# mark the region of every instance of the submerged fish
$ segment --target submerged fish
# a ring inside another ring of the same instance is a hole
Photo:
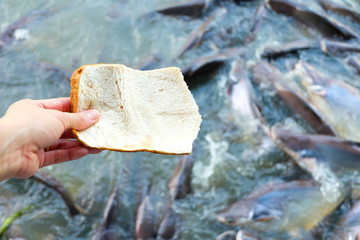
[[[340,221],[336,224],[334,234],[334,235],[338,237],[335,239],[344,240],[356,240],[360,239],[360,202],[357,202],[351,209],[347,214],[340,218]]]
[[[186,79],[184,80],[188,80],[216,70],[221,67],[224,63],[240,56],[244,53],[244,49],[242,48],[232,48],[227,50],[222,53],[217,53],[217,54],[199,58],[181,68],[182,73]]]
[[[237,235],[236,231],[227,231],[225,232],[224,232],[220,234],[216,237],[216,240],[236,240],[236,233]]]
[[[294,41],[278,44],[275,46],[268,46],[264,48],[262,54],[261,52],[261,57],[266,58],[275,58],[280,57],[286,54],[293,53],[297,52],[301,50],[312,49],[318,48],[319,46],[318,42],[313,40],[298,40]]]
[[[187,41],[185,43],[180,50],[178,56],[177,54],[177,58],[178,58],[182,57],[185,53],[186,52],[194,47],[198,47],[199,46],[206,31],[210,23],[217,18],[218,18],[227,12],[228,11],[224,8],[220,8],[220,9],[215,10],[206,20],[193,34],[191,34]]]
[[[204,9],[205,9],[207,5],[207,1],[205,0],[190,0],[186,2],[178,4],[172,6],[157,10],[157,12],[158,12],[165,15],[173,15],[177,16],[178,15],[182,15],[192,17],[199,17]]]
[[[159,237],[162,239],[171,239],[175,238],[178,233],[177,225],[178,219],[178,217],[174,210],[172,206],[171,206],[167,208],[160,222],[159,226],[157,230],[157,237]]]
[[[240,60],[236,60],[232,63],[231,70],[229,76],[230,80],[228,90],[228,95],[230,96],[232,107],[234,110],[240,113],[242,117],[262,118],[260,112],[255,93],[251,83],[250,82],[245,64],[245,62]]]
[[[272,184],[254,192],[247,197],[232,204],[217,215],[217,220],[225,224],[232,225],[237,225],[252,228],[262,232],[275,233],[288,233],[293,236],[301,236],[303,232],[313,229],[319,222],[336,208],[342,201],[345,195],[344,193],[334,201],[328,201],[326,196],[323,195],[318,185],[313,181],[303,180],[289,182]]]
[[[113,190],[111,194],[110,195],[103,213],[103,216],[99,225],[91,239],[93,240],[112,239],[109,235],[110,232],[108,231],[107,230],[111,223],[115,221],[119,210],[118,201],[116,194],[116,190]]]
[[[278,128],[273,128],[272,131],[274,138],[281,141],[284,151],[294,158],[295,161],[304,169],[312,173],[317,172],[319,167],[327,167],[334,172],[338,172],[348,170],[352,171],[360,168],[360,143],[348,141],[336,137],[321,135],[315,135],[298,133],[286,131]],[[323,164],[323,166],[319,165]]]
[[[292,89],[294,91],[311,106],[312,109],[315,109],[320,118],[335,130],[336,135],[348,140],[356,141],[360,141],[360,107],[360,91],[346,83],[329,77],[320,72],[320,71],[307,63],[299,62],[296,67],[289,82],[288,82]]]
[[[254,75],[255,81],[269,81],[273,85],[277,92],[289,109],[300,115],[317,133],[329,135],[335,135],[335,131],[325,122],[317,115],[316,109],[312,109],[312,106],[308,104],[308,102],[293,91],[282,76],[282,74],[273,66],[267,62],[263,61],[260,61],[252,67],[252,70]]]
[[[70,214],[73,216],[85,212],[81,207],[76,204],[75,203],[73,199],[69,193],[64,187],[61,183],[60,183],[54,178],[48,174],[44,173],[45,172],[38,171],[36,174],[31,177],[32,178],[39,182],[40,182],[50,188],[57,192],[61,197],[62,198],[69,209]]]
[[[185,198],[185,197],[191,190],[191,178],[192,170],[194,162],[190,154],[179,158],[179,162],[175,169],[168,186],[170,194],[172,200]]]
[[[24,28],[33,22],[43,17],[45,17],[49,15],[55,11],[55,9],[47,9],[45,10],[39,10],[33,11],[27,15],[14,22],[5,29],[0,35],[0,51],[1,51],[13,43],[14,39],[14,34],[18,29],[22,29]]]
[[[150,199],[151,185],[147,188],[147,193],[142,196],[142,200],[137,210],[136,217],[135,229],[136,239],[138,240],[142,239],[140,240],[152,239],[156,237],[155,224],[154,209],[153,207]]]
[[[251,33],[255,33],[260,27],[262,24],[262,23],[267,11],[265,5],[264,1],[260,1],[260,2],[256,10],[250,25],[250,31]]]
[[[353,20],[359,23],[360,23],[360,15],[359,13],[354,11],[350,8],[343,5],[340,5],[330,0],[319,0],[320,5],[325,9],[329,11],[334,12],[341,15],[352,18]]]
[[[117,237],[113,236],[114,232],[113,230],[109,229],[114,222],[115,224],[119,211],[119,197],[120,193],[124,188],[124,182],[125,170],[119,177],[119,178],[115,184],[109,196],[108,200],[104,209],[102,218],[99,225],[92,236],[91,240],[102,240],[113,239]]]
[[[355,44],[351,43],[336,41],[335,40],[323,39],[321,42],[321,50],[327,53],[330,53],[336,55],[343,55],[344,53],[353,52],[360,53],[360,48],[359,44]]]
[[[355,38],[360,38],[360,35],[354,30],[342,23],[335,19],[331,17],[315,11],[310,9],[303,5],[291,0],[267,0],[267,3],[275,12],[293,17],[299,21],[317,30],[326,36],[331,37],[338,36],[342,37],[346,39]]]
[[[354,67],[359,74],[360,74],[360,58],[355,56],[350,56],[347,60],[348,64]]]

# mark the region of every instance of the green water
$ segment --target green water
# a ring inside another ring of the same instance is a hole
[[[204,18],[193,19],[156,15],[147,15],[155,10],[181,1],[160,0],[146,1],[124,0],[91,1],[86,0],[42,1],[0,0],[0,32],[4,31],[10,24],[35,10],[48,11],[52,13],[21,27],[29,32],[26,40],[16,40],[0,54],[0,113],[4,114],[11,103],[24,98],[39,99],[70,96],[70,83],[64,76],[82,65],[102,62],[123,64],[136,68],[148,55],[155,54],[161,59],[161,66],[180,66],[202,56],[230,47],[246,47],[245,61],[250,65],[258,60],[262,49],[266,46],[287,41],[303,39],[321,39],[321,35],[316,31],[305,27],[291,18],[268,11],[261,26],[252,41],[248,41],[249,27],[258,1],[237,5],[229,1],[211,2],[204,12]],[[141,185],[151,179],[152,183],[151,201],[159,219],[168,201],[167,186],[179,157],[146,153],[121,153],[104,151],[100,154],[85,157],[79,160],[45,168],[41,170],[49,173],[64,185],[78,204],[85,208],[88,214],[71,217],[64,203],[57,193],[31,179],[20,180],[12,179],[0,183],[0,223],[24,207],[34,203],[36,207],[13,222],[3,238],[22,237],[28,239],[89,239],[100,220],[107,200],[114,184],[124,169],[128,172],[120,198],[120,211],[114,226],[118,239],[134,239],[136,206]],[[232,202],[247,195],[256,187],[271,180],[289,176],[287,169],[293,165],[289,157],[275,146],[271,141],[265,144],[266,138],[258,129],[258,119],[233,117],[238,114],[232,111],[227,93],[229,65],[227,64],[219,70],[191,81],[200,82],[192,85],[191,91],[199,107],[203,120],[193,154],[195,162],[192,174],[192,192],[184,199],[176,201],[174,208],[182,219],[180,226],[181,232],[179,239],[215,239],[218,234],[230,229],[241,229],[224,225],[215,220],[215,214]],[[283,124],[289,128],[304,131],[310,128],[300,118],[287,109],[271,88],[261,84],[256,90],[263,113],[270,124]],[[313,64],[329,74],[341,75],[344,80],[359,88],[360,80],[354,70],[347,66],[344,59],[326,55],[318,50],[303,51],[298,58]],[[206,17],[220,5],[228,12],[211,23],[199,48],[189,51],[180,59],[174,59],[192,32],[198,28]],[[57,71],[40,68],[43,63],[63,69]],[[281,68],[283,64],[280,60],[273,63]],[[360,29],[358,25],[348,22],[356,30]],[[327,227],[320,230],[327,232]],[[354,174],[355,180],[360,176]]]

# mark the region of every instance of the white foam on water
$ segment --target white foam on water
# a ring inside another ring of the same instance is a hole
[[[16,41],[22,41],[27,40],[30,36],[29,30],[28,29],[20,28],[15,30],[13,36]]]
[[[325,200],[325,201],[332,202],[336,202],[342,196],[343,192],[343,186],[340,180],[330,169],[327,165],[321,163],[313,170],[312,174],[315,180],[319,182],[320,184],[320,190]]]
[[[208,179],[214,174],[216,166],[224,159],[228,150],[229,144],[229,143],[225,141],[221,141],[217,142],[213,137],[212,134],[206,134],[205,139],[208,143],[208,149],[210,154],[209,159],[210,160],[209,164],[205,164],[202,162],[198,162],[198,164],[195,164],[194,169],[194,176],[196,176],[195,182],[196,181],[205,187],[208,187],[209,185]]]

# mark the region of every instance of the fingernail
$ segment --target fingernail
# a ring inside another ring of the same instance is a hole
[[[97,110],[93,109],[91,110],[87,110],[86,112],[88,116],[91,121],[96,121],[99,117],[99,112]]]

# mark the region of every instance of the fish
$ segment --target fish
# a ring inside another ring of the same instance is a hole
[[[241,230],[237,232],[236,236],[236,240],[260,240],[259,238],[248,232],[244,230]],[[271,240],[271,238],[266,239],[269,240]]]
[[[265,6],[265,5],[264,1],[260,1],[259,4],[256,9],[250,25],[250,31],[251,33],[255,33],[261,26],[264,18],[265,18],[267,10]]]
[[[343,240],[356,240],[360,239],[360,201],[359,201],[355,203],[355,204],[348,213],[341,217],[340,219],[334,228],[334,234],[336,237],[336,239]]]
[[[4,50],[13,43],[14,39],[14,34],[16,30],[24,28],[35,21],[47,16],[55,12],[56,9],[45,9],[40,10],[35,10],[33,11],[9,25],[0,35],[0,52]]]
[[[344,38],[344,39],[359,38],[360,36],[357,32],[339,21],[330,16],[317,12],[308,8],[304,5],[295,2],[290,0],[267,0],[267,4],[271,7],[272,10],[278,13],[293,17],[299,21],[312,28],[316,29],[325,36],[330,37],[338,36]]]
[[[237,234],[236,231],[230,230],[228,231],[226,231],[220,234],[216,237],[216,240],[237,240],[236,237]]]
[[[238,60],[233,61],[229,75],[229,79],[228,94],[231,100],[232,108],[239,113],[243,117],[257,118],[261,118],[261,115],[254,90],[250,82],[244,61]]]
[[[264,61],[260,61],[251,67],[255,80],[256,81],[269,81],[273,86],[276,90],[278,94],[284,102],[289,109],[298,114],[319,134],[330,135],[335,136],[336,134],[334,129],[324,121],[321,118],[317,112],[305,99],[301,97],[295,92],[291,88],[282,76],[282,74],[274,66],[269,63]]]
[[[272,128],[272,132],[274,139],[282,143],[282,149],[291,156],[297,162],[299,166],[310,173],[314,173],[319,170],[320,164],[327,167],[333,172],[337,173],[353,171],[353,170],[360,169],[360,143],[344,140],[340,138],[332,136],[310,134],[298,133],[284,130],[280,128]]]
[[[139,240],[153,239],[156,237],[155,222],[154,209],[151,202],[150,197],[151,187],[151,183],[147,188],[147,189],[143,191],[144,193],[142,197],[143,198],[137,210],[136,216],[135,229],[136,239]]]
[[[116,218],[118,214],[119,206],[116,192],[115,187],[108,199],[107,203],[105,207],[101,221],[94,234],[91,239],[94,240],[109,239],[113,239],[109,236],[108,236],[110,232],[108,231],[107,230],[111,223],[116,221]]]
[[[100,223],[92,235],[91,240],[104,240],[117,238],[114,235],[113,237],[114,231],[110,229],[111,225],[116,222],[117,217],[119,213],[120,203],[119,205],[119,200],[121,192],[119,191],[123,191],[125,182],[124,180],[127,175],[127,173],[125,169],[120,175],[113,187],[113,188],[109,196],[103,212],[103,215],[101,219]]]
[[[291,53],[296,53],[300,51],[301,50],[314,49],[319,48],[319,44],[317,41],[313,40],[297,40],[289,42],[281,43],[280,43],[273,46],[268,46],[264,48],[261,54],[261,58],[275,59],[284,55]]]
[[[339,56],[345,55],[345,53],[350,53],[348,52],[355,53],[353,52],[360,53],[360,48],[359,44],[347,43],[348,42],[337,41],[328,39],[324,39],[322,40],[321,41],[321,50],[326,53],[330,53],[334,55]]]
[[[185,43],[180,49],[179,53],[178,53],[176,58],[180,58],[189,50],[193,48],[197,48],[201,43],[206,30],[211,22],[225,14],[228,11],[224,8],[220,8],[220,9],[215,10],[205,21],[197,30],[193,32]]]
[[[157,230],[157,234],[156,235],[162,239],[171,239],[176,238],[176,236],[178,233],[177,224],[179,220],[177,215],[173,209],[173,207],[171,206],[167,208],[161,219]]]
[[[198,58],[190,63],[186,64],[185,66],[181,67],[182,74],[184,75],[185,81],[189,81],[194,78],[198,77],[216,70],[223,66],[226,62],[230,61],[235,58],[242,56],[244,53],[244,49],[242,48],[231,48],[225,51],[212,55]]]
[[[356,56],[351,56],[347,58],[347,61],[349,65],[351,65],[360,75],[360,58]]]
[[[64,201],[70,212],[71,216],[73,216],[77,215],[81,213],[85,213],[85,210],[75,203],[69,192],[65,189],[63,185],[50,175],[44,172],[40,171],[36,172],[31,178],[41,183],[57,192],[61,197]]]
[[[292,76],[289,80],[289,84],[293,90],[303,99],[305,99],[312,109],[316,109],[317,114],[325,122],[334,129],[336,136],[349,140],[356,141],[360,141],[360,107],[360,91],[354,87],[346,83],[330,77],[324,74],[310,64],[300,61],[299,61]]]
[[[190,155],[185,155],[179,158],[179,162],[175,169],[173,174],[169,182],[168,187],[171,200],[181,199],[185,198],[188,193],[190,193],[191,189],[191,177],[193,165],[194,164],[193,157]]]
[[[207,6],[207,1],[205,0],[190,0],[186,2],[174,5],[164,8],[157,10],[157,12],[162,14],[164,15],[179,16],[188,16],[194,18],[200,17],[202,13]]]
[[[248,227],[261,232],[274,233],[287,233],[293,236],[300,237],[304,231],[309,231],[319,224],[319,222],[335,209],[343,200],[345,196],[345,192],[340,195],[335,201],[328,201],[326,196],[322,194],[319,184],[312,180],[298,180],[296,181],[275,183],[271,182],[260,188],[260,190],[256,190],[247,197],[237,201],[218,213],[215,218],[221,222],[228,225],[235,226]]]
[[[326,10],[329,11],[336,13],[343,16],[349,17],[354,21],[358,23],[360,23],[360,15],[359,13],[354,11],[350,8],[333,2],[334,1],[324,0],[319,0],[320,5]]]

